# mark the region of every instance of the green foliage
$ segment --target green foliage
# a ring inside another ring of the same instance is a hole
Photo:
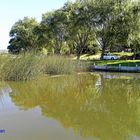
[[[109,61],[97,61],[95,62],[97,66],[98,65],[102,65],[115,66],[119,66],[121,63],[121,66],[126,66],[135,67],[136,65],[140,66],[140,60],[112,60],[114,61],[111,60]]]
[[[131,48],[136,54],[140,49],[140,3],[136,0],[90,0],[77,0],[73,3],[69,0],[62,8],[46,13],[42,15],[42,20],[39,25],[33,18],[25,18],[22,20],[20,20],[14,24],[10,32],[10,36],[11,38],[9,42],[10,44],[8,47],[9,52],[18,53],[24,51],[35,51],[42,50],[42,48],[46,48],[50,52],[56,54],[75,54],[79,60],[82,53],[95,53],[101,50],[102,52],[101,59],[106,50],[112,51],[116,50],[116,51],[120,50],[121,51],[126,48]]]
[[[140,25],[139,27],[140,23],[140,2],[134,2],[136,3],[132,3],[131,9],[129,10],[130,16],[129,15],[129,20],[131,20],[130,24],[129,22],[131,29],[130,27],[130,32],[128,40],[128,44],[131,45],[132,49],[133,49],[135,54],[138,52],[139,52],[140,48]]]
[[[34,51],[32,50],[36,51],[40,49],[39,47],[38,49],[37,42],[37,37],[33,32],[34,29],[37,25],[38,27],[38,24],[36,20],[32,18],[25,17],[23,20],[20,20],[14,24],[12,28],[11,27],[10,36],[11,38],[9,42],[10,45],[8,47],[9,52],[16,54],[18,54],[19,52]]]
[[[66,41],[67,34],[66,30],[67,26],[67,16],[63,10],[64,9],[59,9],[57,10],[49,13],[43,14],[41,23],[40,24],[41,27],[39,27],[43,30],[40,30],[42,34],[44,37],[44,43],[48,43],[48,46],[45,47],[50,47],[54,49],[54,53],[56,54],[60,54],[60,52],[64,42]]]
[[[98,46],[97,45],[92,43],[92,44],[88,46],[88,54],[92,55],[91,54],[97,55],[95,54],[99,53],[99,51],[100,51]]]
[[[44,61],[44,66],[45,64],[44,71],[45,73],[50,74],[70,74],[74,73],[78,71],[83,71],[83,67],[85,67],[79,62],[75,61],[70,58],[63,56],[59,56],[53,55],[55,56],[49,56],[45,57],[43,61]]]
[[[12,55],[8,56],[3,60],[2,56],[1,58],[0,56],[0,61],[4,61],[3,62],[0,68],[0,78],[1,80],[5,80],[20,81],[18,80],[24,81],[28,80],[33,79],[40,74],[41,74],[42,70],[42,66],[39,60],[40,59],[31,54],[24,54],[22,55],[17,55],[19,56]]]
[[[129,47],[128,44],[129,37],[134,30],[139,34],[139,31],[134,29],[137,27],[135,26],[137,21],[136,19],[140,19],[138,17],[139,9],[138,11],[139,3],[138,5],[137,1],[127,0],[118,1],[110,0],[102,1],[104,0],[97,1],[99,0],[90,1],[87,0],[87,3],[92,6],[91,12],[93,13],[93,25],[95,29],[97,39],[100,44],[101,50],[102,48],[102,53],[101,58],[102,58],[104,53],[107,49],[112,50],[114,50],[116,46],[116,48],[118,48],[124,46],[128,48]],[[115,49],[118,50],[120,49]]]
[[[6,56],[0,55],[0,61],[1,65],[0,66],[0,80],[13,81],[26,81],[38,78],[38,76],[40,76],[46,74],[56,75],[63,74],[73,74],[73,73],[85,71],[85,67],[83,63],[75,61],[68,57],[62,56],[51,56],[39,55],[32,53],[24,53],[26,54],[14,55],[4,55]]]
[[[77,56],[77,59],[80,59],[80,54],[81,56],[82,52],[88,49],[89,43],[90,45],[92,41],[95,40],[95,35],[93,29],[91,25],[91,14],[89,10],[89,7],[86,5],[81,1],[77,1],[72,5],[67,5],[67,7],[66,9],[69,14],[69,20],[68,33],[69,37],[68,40],[68,44],[73,44],[74,49]]]

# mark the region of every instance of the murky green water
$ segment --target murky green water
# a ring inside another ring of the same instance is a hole
[[[5,129],[5,134],[0,134],[0,140],[139,140],[140,138],[140,78],[139,74],[129,74],[107,73],[99,73],[93,74],[84,74],[72,76],[48,77],[41,78],[40,80],[31,82],[16,82],[0,83],[0,129]]]

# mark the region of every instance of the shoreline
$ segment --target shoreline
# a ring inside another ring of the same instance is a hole
[[[137,66],[137,65],[134,67],[130,66],[132,67],[128,66],[120,66],[122,65],[116,66],[112,66],[106,65],[100,66],[94,65],[90,68],[94,71],[100,71],[115,72],[123,72],[134,73],[132,72],[136,73],[140,73],[140,66]]]

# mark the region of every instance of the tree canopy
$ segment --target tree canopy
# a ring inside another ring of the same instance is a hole
[[[67,53],[71,53],[76,54],[78,60],[82,53],[94,53],[97,48],[102,51],[101,59],[106,50],[112,51],[115,50],[120,50],[131,47],[136,53],[139,49],[140,45],[140,2],[131,0],[77,0],[73,3],[69,0],[62,8],[49,12],[42,14],[42,20],[39,24],[35,19],[26,17],[22,20],[15,23],[11,29],[10,34],[11,39],[10,39],[8,48],[9,52],[18,53],[22,51],[37,50],[41,51],[44,47],[49,51],[56,54]]]
[[[30,18],[26,17],[22,20],[20,20],[15,23],[11,29],[10,33],[9,34],[11,38],[9,42],[10,45],[8,47],[9,52],[16,53],[18,53],[22,51],[27,51],[36,50],[38,47],[36,43],[37,39],[37,37],[33,32],[34,28],[39,25],[38,24],[37,22],[34,18]]]

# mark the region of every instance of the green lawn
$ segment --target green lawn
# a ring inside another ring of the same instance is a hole
[[[140,60],[99,60],[92,62],[95,63],[97,65],[104,65],[115,66],[119,66],[120,63],[122,67],[123,66],[128,66],[132,67],[137,65],[140,66]]]
[[[132,56],[134,54],[130,52],[113,52],[115,53],[111,53],[113,54],[121,57],[124,56]]]
[[[132,67],[137,65],[140,66],[140,60],[100,60],[101,53],[99,53],[95,55],[89,55],[87,54],[81,55],[80,59],[81,61],[85,61],[88,65],[94,65],[92,64],[100,65],[104,65],[115,66],[119,66],[120,63],[122,67],[123,66],[128,66]],[[116,53],[111,53],[121,57],[128,56],[132,56],[133,54],[134,53],[124,52],[118,52],[120,53],[114,52]]]
[[[100,52],[94,55],[86,54],[82,54],[80,58],[80,60],[99,60],[101,56],[101,53]],[[133,53],[127,52],[113,52],[115,53],[111,53],[120,57],[129,57],[133,55]],[[73,58],[76,59],[76,57]]]

